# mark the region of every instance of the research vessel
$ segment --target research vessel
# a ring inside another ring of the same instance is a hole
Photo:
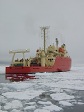
[[[35,57],[25,58],[25,53],[27,53],[31,50],[28,49],[24,50],[13,50],[8,52],[11,54],[13,54],[12,61],[10,65],[11,66],[6,67],[6,79],[13,81],[20,81],[20,80],[22,81],[28,79],[35,79],[35,75],[31,75],[39,72],[41,73],[46,72],[65,72],[70,70],[71,66],[71,57],[70,57],[66,48],[66,46],[64,42],[63,44],[59,46],[59,40],[57,37],[55,40],[55,44],[56,45],[52,44],[47,47],[46,46],[46,31],[47,31],[49,27],[41,27],[41,30],[43,34],[44,43],[43,41],[44,47],[43,49],[40,48],[36,50],[36,54]],[[20,59],[16,59],[14,58],[16,54],[17,53],[23,54],[23,57]]]

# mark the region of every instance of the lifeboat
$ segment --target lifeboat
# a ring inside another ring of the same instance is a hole
[[[33,59],[32,57],[28,58],[25,59],[25,53],[27,53],[31,50],[25,49],[27,50],[13,50],[8,53],[13,54],[12,61],[10,65],[11,66],[6,67],[6,79],[10,80],[11,81],[22,81],[28,79],[34,79],[36,78],[34,74],[40,72],[40,73],[47,72],[65,72],[70,70],[71,68],[71,59],[66,48],[66,46],[67,45],[63,44],[60,46],[59,47],[59,42],[57,37],[55,41],[56,43],[56,47],[54,44],[49,46],[46,49],[45,39],[46,41],[46,30],[49,28],[47,27],[42,27],[41,30],[43,31],[44,37],[43,35],[44,39],[44,49],[37,49],[35,57]],[[15,59],[16,52],[17,53],[23,54],[23,57],[20,59]]]

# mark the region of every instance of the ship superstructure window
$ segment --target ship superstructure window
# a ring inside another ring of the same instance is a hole
[[[48,59],[50,62],[54,60],[52,59]]]

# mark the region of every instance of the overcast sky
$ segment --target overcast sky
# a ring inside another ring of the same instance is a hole
[[[52,44],[53,44],[56,37],[60,37],[59,38],[62,42],[66,44],[67,48],[68,51],[71,57],[73,62],[80,63],[84,63],[84,19],[84,0],[0,0],[0,61],[10,61],[11,59],[11,55],[9,54],[9,50],[16,49],[25,49],[30,48],[30,55],[34,55],[36,49],[42,46],[42,39],[40,33],[40,27],[43,26],[50,26],[49,33],[49,37],[46,41]]]

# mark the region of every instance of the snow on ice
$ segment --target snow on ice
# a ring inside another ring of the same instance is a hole
[[[0,74],[1,74],[5,73],[5,69],[6,65],[0,65]]]
[[[15,100],[12,101],[7,103],[6,104],[4,107],[4,109],[8,110],[9,109],[18,108],[23,107],[21,101]]]
[[[50,73],[39,73],[35,74],[38,79],[30,80],[22,82],[14,82],[4,83],[0,83],[0,112],[54,112],[59,111],[61,112],[64,108],[65,107],[74,107],[75,104],[82,105],[84,105],[84,101],[79,99],[83,99],[82,98],[80,91],[84,91],[84,67],[82,66],[76,66],[71,68],[71,71],[66,72]],[[4,69],[4,67],[3,66],[1,70],[0,68],[0,74],[5,72]]]

